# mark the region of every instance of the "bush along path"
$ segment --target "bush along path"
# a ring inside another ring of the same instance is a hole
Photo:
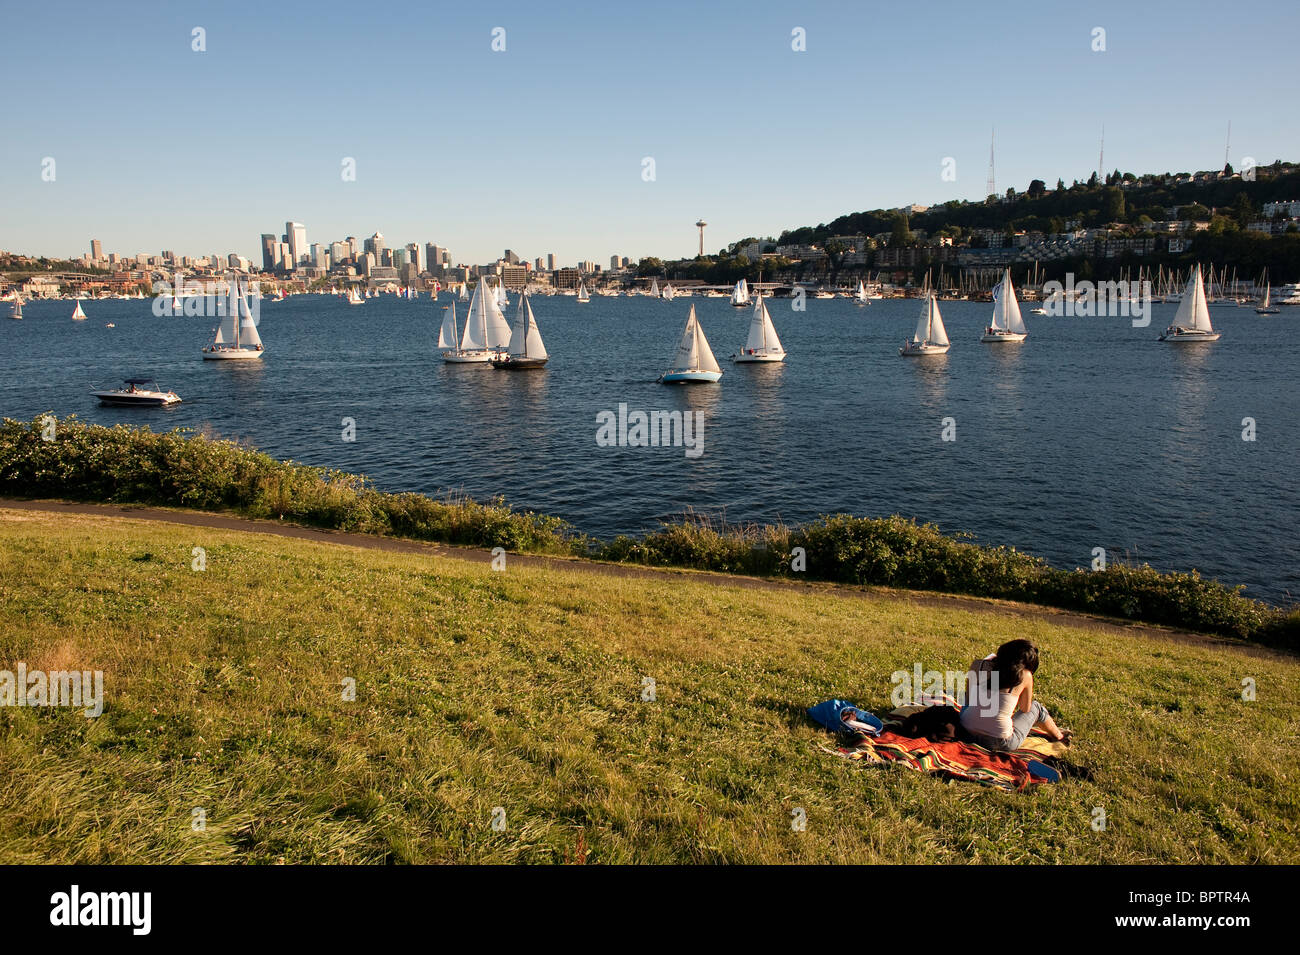
[[[1176,574],[1112,561],[1105,570],[1061,569],[1013,548],[980,546],[904,517],[866,518],[843,514],[826,515],[804,525],[719,525],[694,514],[638,538],[620,536],[605,542],[583,535],[562,519],[512,508],[499,498],[484,504],[462,496],[435,498],[419,494],[382,492],[363,476],[279,460],[232,442],[180,430],[159,434],[143,428],[103,427],[42,414],[29,423],[5,419],[0,424],[0,495],[23,498],[143,504],[282,520],[318,528],[475,547],[768,577],[784,577],[1005,599],[1249,640],[1281,649],[1300,650],[1300,611],[1274,608],[1194,571]]]

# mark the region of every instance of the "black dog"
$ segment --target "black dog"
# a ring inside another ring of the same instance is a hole
[[[923,738],[930,742],[939,743],[970,740],[961,728],[959,711],[952,706],[936,705],[926,707],[904,719],[901,723],[889,728],[893,733],[910,738]]]

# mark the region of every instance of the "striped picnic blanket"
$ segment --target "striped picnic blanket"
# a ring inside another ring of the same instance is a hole
[[[1059,781],[1059,774],[1039,761],[1044,757],[1059,756],[1066,752],[1064,745],[1048,740],[1045,735],[1030,735],[1019,749],[1008,753],[995,752],[973,743],[959,742],[932,743],[927,740],[900,736],[890,730],[921,706],[913,705],[896,708],[885,719],[885,730],[876,737],[859,737],[851,747],[822,747],[845,758],[877,765],[896,762],[923,772],[939,774],[945,778],[976,782],[1012,791],[1021,791],[1034,784]]]

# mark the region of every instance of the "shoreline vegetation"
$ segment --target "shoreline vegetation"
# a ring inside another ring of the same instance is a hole
[[[5,418],[0,426],[0,496],[154,505],[276,519],[313,527],[507,551],[765,577],[880,586],[1010,600],[1236,638],[1283,650],[1300,650],[1300,609],[1274,607],[1194,572],[1164,572],[1111,560],[1105,570],[1061,569],[1013,548],[978,545],[904,517],[866,518],[834,513],[800,525],[725,525],[693,513],[637,538],[620,535],[606,542],[581,533],[560,518],[511,508],[500,498],[484,503],[459,495],[437,499],[422,494],[381,492],[364,476],[280,460],[227,439],[215,439],[183,429],[158,434],[145,428],[89,426],[72,416],[52,422],[52,413],[24,422]]]

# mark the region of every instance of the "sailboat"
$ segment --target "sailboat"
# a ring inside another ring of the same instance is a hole
[[[581,303],[585,303],[590,301],[590,296],[584,282],[580,281],[580,285],[577,294],[577,301]]]
[[[1173,324],[1160,336],[1160,340],[1175,343],[1212,342],[1218,340],[1220,336],[1212,327],[1199,263],[1195,268],[1186,289],[1181,296]]]
[[[675,298],[675,293],[672,285],[667,283],[662,293],[662,298],[666,301],[671,301]]]
[[[734,362],[780,362],[785,360],[786,353],[778,337],[768,310],[760,293],[756,301],[746,343],[740,353],[732,357]]]
[[[869,305],[869,299],[863,282],[859,280],[854,297],[856,305],[865,306]]]
[[[10,307],[9,318],[15,320],[23,320],[22,297],[16,293],[14,299]]]
[[[73,313],[71,317],[73,321],[81,321],[86,319],[87,317],[81,305],[81,300],[78,299]]]
[[[1002,342],[1019,343],[1026,339],[1027,333],[1011,280],[1010,270],[1006,269],[1002,282],[993,289],[993,314],[991,323],[986,329],[980,340],[985,343]]]
[[[661,294],[656,277],[652,279],[652,284],[649,291],[649,295],[652,297],[659,298]]]
[[[527,294],[521,293],[519,305],[506,354],[495,357],[490,361],[494,368],[508,370],[527,370],[543,368],[550,358],[543,343]]]
[[[496,294],[485,280],[480,280],[473,295],[465,325],[458,345],[450,350],[441,352],[445,361],[455,363],[486,363],[495,357],[508,346],[511,336],[511,330],[497,305]],[[440,345],[443,336],[440,332]]]
[[[1271,284],[1266,284],[1266,291],[1261,306],[1255,309],[1257,314],[1267,315],[1280,314],[1280,309],[1276,306],[1270,305],[1271,288]]]
[[[927,289],[924,296],[924,305],[913,338],[905,342],[900,351],[900,356],[913,357],[944,354],[950,349],[950,343],[941,316],[937,300],[934,291]]]
[[[222,320],[215,333],[213,340],[203,351],[203,359],[208,360],[239,360],[260,359],[265,351],[243,292],[237,279],[232,281]]]
[[[461,283],[458,296],[459,301],[468,302],[470,298],[468,291],[467,283]]]
[[[351,305],[363,305],[365,301],[354,286],[349,289],[347,296],[347,302]]]
[[[508,296],[503,281],[496,286],[496,303],[499,309],[505,309],[509,304]]]
[[[746,280],[743,278],[735,284],[731,298],[731,305],[734,307],[744,307],[750,304],[750,299],[749,292]]]
[[[696,316],[695,308],[692,304],[683,334],[678,346],[672,367],[658,379],[663,383],[716,383],[723,374],[718,365]]]

